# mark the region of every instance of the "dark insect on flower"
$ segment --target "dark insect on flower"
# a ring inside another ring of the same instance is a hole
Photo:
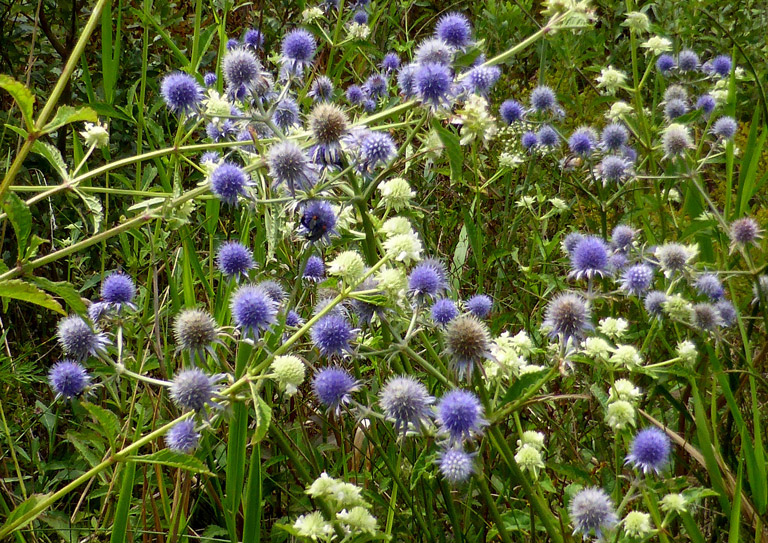
[[[448,44],[453,47],[462,48],[468,45],[471,39],[471,26],[467,17],[462,14],[456,12],[452,12],[441,17],[436,26],[435,35]]]
[[[465,315],[454,319],[447,325],[445,333],[446,341],[446,350],[451,357],[452,363],[460,380],[465,375],[471,379],[471,375],[475,366],[480,366],[485,359],[491,358],[490,347],[490,337],[487,327],[473,315]]]
[[[506,124],[510,125],[521,120],[524,116],[525,110],[522,104],[512,99],[508,99],[501,104],[499,112],[501,117]]]
[[[430,312],[432,318],[436,323],[444,326],[454,319],[459,315],[458,309],[453,301],[447,298],[441,298],[433,304]]]
[[[569,513],[574,526],[574,534],[581,533],[587,537],[593,530],[599,540],[602,539],[602,531],[614,527],[618,522],[618,518],[615,512],[613,503],[608,495],[601,488],[591,487],[580,491],[572,498],[569,508]]]
[[[101,290],[101,296],[103,301],[116,308],[118,313],[124,305],[136,310],[136,306],[132,302],[136,292],[136,288],[133,281],[130,276],[121,272],[113,272],[102,281]]]
[[[181,72],[175,72],[165,76],[161,85],[161,93],[166,104],[169,109],[177,113],[185,113],[197,109],[203,97],[202,89],[195,79],[191,75]]]
[[[305,205],[303,214],[300,221],[301,227],[301,231],[310,242],[315,242],[321,239],[328,240],[329,236],[335,232],[336,216],[330,203],[323,200],[314,200],[309,202]]]
[[[473,296],[466,301],[466,307],[472,314],[481,319],[487,318],[491,311],[493,302],[489,296],[482,294],[478,294]]]
[[[465,439],[470,439],[473,434],[479,434],[487,423],[483,417],[483,409],[476,395],[468,391],[456,389],[444,394],[437,406],[437,421],[442,431],[449,436],[449,443],[454,444],[460,443]]]
[[[72,315],[60,320],[57,326],[57,339],[66,354],[76,361],[80,361],[85,359],[90,356],[98,356],[106,353],[106,347],[109,342],[104,334],[99,332],[95,332],[87,322],[77,315]]]
[[[652,427],[641,430],[635,437],[631,446],[631,453],[626,457],[626,462],[641,470],[646,474],[650,472],[660,473],[668,463],[671,447],[671,443],[669,437],[661,430],[655,427]]]
[[[302,275],[304,279],[314,282],[319,282],[325,279],[325,266],[322,258],[313,255],[309,257]]]
[[[199,441],[200,435],[195,429],[194,421],[187,419],[175,424],[165,435],[165,442],[168,448],[173,451],[188,454],[192,453],[197,446]]]
[[[462,483],[468,481],[474,471],[473,458],[474,454],[467,453],[459,448],[450,448],[443,451],[439,457],[439,469],[443,477],[451,483],[456,484]]]
[[[174,378],[170,387],[170,396],[173,402],[182,410],[190,410],[198,412],[204,411],[208,404],[218,407],[217,403],[212,400],[217,396],[216,392],[218,387],[216,383],[222,380],[226,376],[222,374],[218,374],[210,376],[197,368],[190,369],[179,371]]]
[[[86,369],[80,363],[70,360],[62,360],[54,365],[51,369],[48,376],[50,385],[57,395],[70,399],[78,396],[88,387],[91,379]]]
[[[394,422],[396,433],[406,433],[410,426],[420,430],[430,418],[431,413],[430,408],[435,399],[429,394],[425,386],[410,376],[392,377],[384,386],[380,393],[380,402],[386,418]]]
[[[320,370],[316,373],[312,383],[312,387],[315,395],[323,406],[329,410],[338,413],[343,405],[349,403],[351,394],[359,389],[360,385],[358,381],[344,369],[337,367],[328,367]]]

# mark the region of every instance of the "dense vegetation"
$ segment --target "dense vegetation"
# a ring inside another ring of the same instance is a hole
[[[768,542],[768,477],[765,447],[768,277],[765,254],[768,104],[765,93],[768,13],[760,2],[468,2],[440,5],[409,0],[273,3],[73,1],[1,3],[0,98],[4,107],[0,295],[3,299],[0,333],[0,541],[552,541]]]

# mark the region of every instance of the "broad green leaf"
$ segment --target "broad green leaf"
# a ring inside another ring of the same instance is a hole
[[[53,119],[43,128],[43,132],[47,133],[52,132],[65,125],[81,121],[85,121],[94,123],[98,121],[98,115],[94,110],[87,106],[75,107],[64,105],[59,107]]]
[[[24,281],[17,279],[12,279],[8,280],[0,281],[0,298],[14,299],[31,303],[52,310],[66,316],[66,313],[59,303],[47,293],[33,285]]]
[[[64,281],[58,282],[54,282],[42,277],[33,277],[31,280],[39,287],[58,296],[63,299],[73,312],[80,314],[84,314],[87,310],[86,306],[82,298],[76,289],[68,282]]]
[[[51,144],[37,140],[32,144],[31,151],[44,157],[64,180],[68,180],[69,178],[66,164],[59,150]]]
[[[110,543],[125,543],[128,529],[128,520],[132,498],[136,467],[136,462],[126,462],[125,469],[122,470],[122,483],[120,487],[120,491],[112,526],[112,532],[110,538]]]
[[[3,533],[8,528],[12,527],[17,528],[24,526],[34,519],[37,515],[29,515],[37,508],[43,506],[45,501],[51,496],[51,492],[44,494],[34,494],[21,503],[9,514],[7,519],[0,529]]]
[[[25,202],[18,197],[15,193],[10,192],[4,202],[3,207],[13,228],[16,235],[18,260],[23,263],[26,255],[27,245],[31,233],[32,221],[32,217],[29,209]]]
[[[172,451],[169,449],[162,449],[154,453],[130,457],[131,461],[154,464],[158,464],[186,470],[195,473],[199,473],[214,476],[200,460],[193,456]]]
[[[35,101],[35,97],[31,91],[24,85],[20,82],[7,75],[0,74],[0,87],[7,91],[13,98],[19,107],[28,130],[32,132],[34,125],[33,114],[34,116],[33,106]]]
[[[256,427],[253,438],[253,442],[257,443],[264,439],[268,431],[272,416],[272,411],[270,407],[260,396],[256,396],[257,401],[255,405],[256,415]]]
[[[463,178],[464,157],[459,138],[450,131],[443,127],[437,119],[433,119],[432,126],[437,133],[444,146],[449,159],[451,174],[451,179],[452,183],[460,183]]]
[[[92,194],[88,194],[76,188],[72,190],[85,204],[91,217],[93,224],[94,233],[98,232],[103,220],[103,208],[101,202],[98,197]]]
[[[118,417],[111,411],[94,404],[87,402],[82,402],[83,406],[101,427],[103,429],[110,444],[114,446],[114,442],[120,431],[120,423]]]

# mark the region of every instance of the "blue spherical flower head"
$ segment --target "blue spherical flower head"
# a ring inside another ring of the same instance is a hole
[[[669,120],[673,120],[686,114],[688,110],[686,102],[680,99],[672,99],[667,102],[664,109],[665,115]]]
[[[573,253],[577,245],[584,239],[583,235],[577,232],[571,232],[563,238],[562,246],[567,255],[571,256]]]
[[[60,320],[57,326],[57,338],[59,343],[67,355],[76,361],[80,361],[85,359],[90,356],[98,356],[106,353],[106,347],[109,342],[104,334],[93,330],[89,324],[77,315],[72,315]]]
[[[633,295],[639,296],[650,288],[653,278],[653,269],[649,266],[645,264],[636,264],[625,270],[622,277],[621,289]]]
[[[477,366],[481,366],[486,359],[491,358],[491,348],[490,335],[485,324],[472,315],[464,315],[454,319],[447,325],[445,333],[446,349],[451,358],[451,363],[460,380],[466,375],[470,380],[473,369]]]
[[[644,306],[649,315],[659,318],[663,317],[663,304],[667,299],[666,293],[659,291],[651,291],[646,296],[644,302]]]
[[[611,183],[621,184],[629,178],[632,172],[631,162],[622,156],[616,155],[606,155],[601,162],[599,166],[600,176],[604,185]]]
[[[554,111],[557,106],[557,100],[554,92],[549,86],[538,86],[531,92],[530,100],[531,108],[538,113],[542,113],[550,110]]]
[[[329,202],[322,200],[314,200],[309,202],[305,205],[303,214],[300,221],[301,226],[300,230],[310,242],[315,242],[322,239],[327,241],[330,234],[335,233],[335,227],[337,219],[333,209]]]
[[[370,131],[363,139],[360,147],[361,161],[360,166],[363,171],[372,172],[379,164],[383,165],[387,165],[394,156],[397,150],[393,138],[387,133]]]
[[[675,62],[674,58],[670,55],[666,54],[661,54],[657,60],[656,65],[657,70],[663,75],[667,75],[673,70],[675,66]]]
[[[415,76],[420,65],[413,63],[402,66],[399,70],[397,81],[400,92],[405,98],[413,98],[416,94]]]
[[[314,57],[316,49],[315,39],[311,33],[303,29],[295,29],[286,34],[282,42],[282,54],[284,66],[288,69],[289,73],[296,74],[300,74],[312,61]]]
[[[232,241],[222,244],[219,249],[217,255],[217,262],[219,270],[225,275],[239,280],[241,276],[247,276],[249,271],[255,267],[255,263],[251,251],[239,242]]]
[[[535,148],[538,142],[537,135],[531,131],[527,131],[521,135],[521,144],[523,148],[530,151]]]
[[[563,345],[572,339],[577,340],[581,338],[586,331],[593,329],[590,309],[583,297],[573,293],[561,293],[552,300],[547,306],[543,323],[543,327],[548,328],[550,337],[560,337]]]
[[[300,112],[299,107],[295,100],[289,97],[281,99],[275,106],[275,109],[273,115],[273,122],[284,131],[300,124]]]
[[[716,57],[711,61],[712,69],[714,73],[722,78],[724,78],[728,76],[732,68],[732,61],[730,57],[726,55],[720,55]]]
[[[416,297],[417,300],[422,301],[426,299],[433,299],[443,291],[446,287],[446,274],[445,269],[441,262],[434,259],[425,259],[413,268],[408,278],[409,284],[409,292]]]
[[[473,67],[468,73],[466,77],[472,92],[483,96],[487,96],[491,89],[497,82],[501,74],[501,70],[496,66],[482,66]]]
[[[489,296],[482,294],[478,294],[473,296],[466,301],[466,307],[472,314],[481,319],[487,318],[491,311],[493,302]]]
[[[215,73],[209,72],[204,75],[204,83],[207,87],[211,87],[215,85],[217,81],[217,77]]]
[[[344,369],[336,367],[330,367],[319,370],[315,375],[312,384],[313,392],[322,405],[330,411],[334,411],[338,413],[343,405],[349,403],[351,394],[359,389],[359,382]]]
[[[588,236],[581,240],[576,246],[571,256],[571,271],[568,275],[577,279],[586,278],[591,279],[596,276],[603,276],[607,274],[608,270],[608,247],[604,240],[596,236]]]
[[[175,405],[185,411],[189,410],[198,412],[204,411],[207,405],[218,406],[213,399],[218,397],[217,392],[218,387],[216,383],[224,378],[224,375],[220,374],[209,376],[201,370],[196,368],[179,371],[174,378],[170,387],[170,396]]]
[[[237,47],[228,51],[224,56],[222,63],[222,74],[226,83],[230,89],[236,89],[242,86],[248,88],[261,75],[262,67],[260,62],[252,51],[244,48]]]
[[[264,37],[262,33],[257,29],[250,29],[245,33],[244,40],[244,44],[252,49],[257,50],[261,48],[264,42]]]
[[[631,447],[631,451],[626,460],[627,462],[645,473],[653,472],[660,473],[668,463],[671,450],[671,443],[669,437],[661,430],[655,427],[649,427],[638,432],[633,441]]]
[[[176,113],[186,113],[197,109],[203,97],[202,89],[195,79],[191,75],[181,72],[175,72],[165,76],[161,85],[161,93],[166,104],[169,109]]]
[[[711,95],[707,94],[702,94],[698,99],[696,103],[696,108],[702,110],[707,117],[714,109],[716,105],[716,101]]]
[[[757,244],[758,240],[762,237],[762,230],[757,222],[752,218],[748,217],[744,217],[734,221],[730,226],[729,236],[731,243],[731,250],[738,246],[746,247],[753,244]]]
[[[619,252],[615,252],[609,256],[609,269],[611,273],[615,273],[621,270],[626,267],[629,261],[625,253]]]
[[[394,52],[388,52],[384,57],[381,62],[380,66],[382,70],[388,73],[396,71],[400,66],[400,59],[398,55]]]
[[[165,442],[168,448],[172,451],[187,454],[192,453],[198,445],[200,435],[195,429],[194,421],[187,419],[175,424],[165,435]]]
[[[695,71],[698,68],[700,63],[698,55],[692,50],[687,49],[680,52],[678,56],[678,66],[681,72]]]
[[[543,125],[536,134],[536,139],[539,146],[552,148],[558,145],[560,141],[560,137],[557,132],[552,126],[548,125]]]
[[[307,156],[297,144],[291,140],[285,140],[272,145],[269,150],[267,160],[270,173],[276,184],[286,184],[292,196],[295,196],[296,187],[306,191],[314,185],[316,173]]]
[[[386,76],[380,73],[374,73],[369,76],[363,86],[363,90],[367,97],[368,97],[374,100],[387,95],[388,81]]]
[[[501,117],[506,124],[510,125],[523,119],[525,111],[524,106],[515,100],[511,99],[507,99],[501,105],[499,111]]]
[[[473,461],[474,453],[470,454],[458,448],[450,448],[443,451],[438,458],[440,472],[445,479],[452,484],[459,484],[468,481],[474,471],[474,463]]]
[[[279,306],[285,301],[288,295],[286,291],[279,282],[272,280],[265,280],[258,283],[256,287],[263,291],[273,302]]]
[[[69,399],[79,396],[89,385],[91,379],[86,369],[80,364],[74,361],[68,360],[62,360],[54,365],[51,369],[48,376],[50,385],[57,395]]]
[[[628,252],[631,248],[637,232],[627,225],[620,224],[615,227],[612,233],[611,240],[611,244],[614,249],[621,252]]]
[[[351,350],[350,342],[356,337],[357,332],[343,315],[331,313],[326,315],[316,322],[311,331],[311,337],[313,342],[323,356],[331,357],[334,356],[341,356],[346,352]]]
[[[437,421],[442,432],[448,435],[450,444],[459,444],[465,439],[470,439],[473,434],[479,434],[487,423],[483,416],[483,410],[480,401],[476,395],[468,391],[457,389],[444,394],[437,406]]]
[[[361,105],[366,98],[365,93],[361,87],[357,85],[350,85],[346,91],[346,97],[348,102],[353,105]]]
[[[232,205],[237,205],[238,196],[247,196],[246,187],[250,185],[247,174],[236,164],[229,162],[224,162],[215,169],[211,175],[210,182],[212,192],[225,203]]]
[[[569,149],[574,153],[579,155],[586,156],[592,153],[596,147],[598,138],[596,133],[591,127],[582,127],[573,132],[568,141]]]
[[[694,305],[692,309],[692,316],[691,321],[693,326],[705,332],[712,332],[714,331],[724,324],[719,312],[714,305],[707,303],[700,303]]]
[[[416,64],[421,65],[428,63],[437,63],[451,66],[456,48],[439,38],[430,38],[421,42],[416,49],[413,57]]]
[[[422,102],[436,108],[450,104],[450,94],[453,81],[453,76],[449,67],[442,64],[431,62],[419,66],[416,70],[413,84],[417,95]]]
[[[451,46],[458,48],[464,48],[471,42],[471,26],[467,17],[462,14],[456,12],[452,12],[441,17],[436,26],[435,31],[436,36]]]
[[[433,304],[430,311],[432,320],[438,324],[444,326],[454,319],[459,315],[458,309],[453,301],[447,298],[441,298]]]
[[[425,386],[410,376],[392,377],[385,385],[380,393],[380,403],[386,418],[394,422],[396,433],[406,433],[409,429],[420,430],[430,418],[431,414],[430,406],[434,402],[434,398],[430,396]]]
[[[694,286],[698,293],[705,295],[714,301],[718,301],[724,296],[725,292],[720,280],[714,274],[702,274],[695,281]]]
[[[286,313],[285,324],[288,327],[298,327],[303,325],[305,321],[295,310],[290,310]]]
[[[319,282],[325,279],[325,266],[321,257],[315,256],[314,255],[309,257],[302,275],[304,279],[313,282]]]
[[[725,140],[729,140],[733,138],[738,128],[737,122],[731,116],[723,116],[716,121],[712,127],[712,133],[717,137]]]
[[[239,41],[235,38],[232,38],[228,39],[225,45],[226,49],[229,51],[234,49],[238,47],[239,45]]]
[[[736,321],[738,317],[737,312],[732,302],[726,299],[723,299],[715,304],[715,308],[718,312],[722,321],[723,325],[727,327],[732,326]]]
[[[603,531],[614,527],[618,522],[618,518],[615,512],[612,500],[604,490],[596,487],[581,489],[572,499],[569,508],[569,514],[574,525],[574,534],[579,533],[586,537],[593,531],[598,539],[602,539]]]
[[[231,310],[236,326],[241,329],[246,337],[251,336],[258,339],[261,331],[269,329],[275,323],[278,309],[277,303],[270,297],[264,289],[248,285],[241,287],[234,293],[231,303]]]
[[[119,272],[113,272],[102,281],[101,290],[101,294],[102,300],[111,306],[115,307],[119,312],[123,305],[126,305],[134,310],[136,306],[132,303],[136,290],[133,280],[126,274]]]
[[[621,149],[627,143],[629,135],[628,131],[622,124],[616,123],[612,123],[605,127],[601,135],[601,142],[604,148],[611,151],[616,151]]]
[[[308,94],[315,102],[327,102],[332,100],[334,88],[331,80],[327,76],[321,75],[314,79]]]
[[[362,10],[357,10],[353,15],[353,21],[358,24],[362,25],[366,25],[368,22],[368,15],[366,11]]]

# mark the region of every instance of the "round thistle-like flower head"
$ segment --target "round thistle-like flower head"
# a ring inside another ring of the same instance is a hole
[[[225,81],[230,88],[236,89],[242,86],[249,87],[254,80],[260,76],[262,68],[260,62],[252,51],[244,48],[237,47],[230,50],[225,54],[222,63],[222,73]]]
[[[472,314],[481,319],[486,318],[490,313],[493,304],[492,300],[489,296],[482,294],[474,295],[466,301],[466,307]]]
[[[572,256],[573,252],[580,242],[584,239],[583,235],[577,232],[572,232],[567,234],[563,240],[562,246],[565,251],[567,255]]]
[[[204,75],[204,83],[207,87],[211,87],[215,85],[217,81],[217,77],[215,73],[209,72]]]
[[[413,82],[415,92],[421,101],[436,108],[450,103],[449,97],[453,81],[453,77],[450,69],[447,65],[433,62],[429,62],[421,65],[415,70]]]
[[[332,101],[334,89],[331,79],[324,75],[320,75],[314,79],[308,94],[315,102],[327,102]]]
[[[686,102],[680,99],[673,99],[668,101],[665,105],[664,112],[667,119],[672,120],[682,116],[687,113],[688,109]]]
[[[537,145],[544,147],[554,147],[558,145],[560,141],[560,137],[555,129],[552,126],[544,124],[537,132],[536,135]]]
[[[217,254],[217,262],[219,269],[224,275],[238,279],[242,276],[247,276],[248,272],[255,267],[255,263],[251,251],[239,242],[231,241],[221,245]]]
[[[675,66],[675,60],[671,55],[667,54],[663,54],[658,57],[656,63],[656,67],[662,75],[667,75]]]
[[[538,142],[537,137],[535,133],[531,131],[527,131],[521,135],[521,144],[523,148],[530,151],[536,146]]]
[[[714,305],[707,303],[703,303],[699,304],[695,304],[692,309],[692,324],[697,328],[703,331],[708,332],[714,331],[723,324],[722,318]]]
[[[456,389],[449,392],[443,396],[437,406],[437,421],[442,431],[448,435],[450,443],[454,444],[461,443],[465,438],[470,439],[472,434],[480,433],[482,429],[487,423],[483,417],[483,409],[476,395],[468,391]]]
[[[247,285],[238,289],[233,295],[231,303],[231,309],[234,321],[237,327],[243,331],[244,336],[252,336],[258,339],[262,330],[268,330],[276,321],[278,306],[265,290],[257,286]]]
[[[388,52],[384,57],[381,62],[380,66],[382,70],[388,73],[396,71],[400,66],[400,59],[398,55],[394,52]]]
[[[633,441],[631,447],[631,452],[627,457],[626,462],[645,473],[653,472],[660,473],[668,463],[671,449],[671,443],[669,437],[661,430],[655,427],[649,427],[638,432]]]
[[[365,264],[361,256],[355,251],[343,251],[329,264],[328,271],[329,275],[338,276],[347,283],[351,283],[361,278],[365,272]]]
[[[625,534],[633,538],[640,538],[646,536],[653,530],[650,521],[650,514],[637,511],[630,511],[625,517],[623,521]]]
[[[303,325],[305,321],[297,312],[293,310],[289,310],[286,314],[285,321],[285,325],[288,327],[297,327]]]
[[[501,74],[500,69],[496,66],[478,66],[468,70],[466,78],[467,82],[474,93],[484,96],[487,96],[489,92],[498,80]]]
[[[589,236],[582,239],[575,247],[571,255],[571,266],[572,270],[569,275],[578,279],[586,277],[590,279],[596,276],[604,276],[608,271],[608,247],[604,240],[596,236]]]
[[[77,315],[72,315],[60,320],[57,326],[57,338],[59,343],[66,354],[76,361],[80,361],[90,356],[97,356],[106,352],[106,346],[109,342],[104,334],[94,331],[89,324]]]
[[[425,259],[413,268],[408,278],[409,290],[419,300],[423,300],[427,298],[434,298],[446,288],[446,273],[442,263],[434,259]]]
[[[245,45],[257,51],[263,45],[264,41],[264,37],[262,33],[257,29],[252,28],[246,31],[243,41]]]
[[[758,240],[762,237],[762,231],[756,221],[749,217],[744,217],[731,223],[729,232],[732,248],[739,246],[747,246],[753,244],[757,244]]]
[[[228,51],[237,48],[239,45],[239,41],[235,38],[231,38],[227,40],[226,44],[226,48]]]
[[[360,147],[361,159],[361,168],[365,171],[371,172],[378,164],[386,165],[394,156],[397,150],[393,138],[387,133],[370,131],[363,139]]]
[[[218,341],[218,332],[216,324],[213,318],[205,311],[198,309],[185,309],[178,314],[174,322],[174,335],[179,349],[189,351],[193,356],[198,355],[202,361],[206,350],[213,353],[212,344]]]
[[[68,399],[73,398],[78,396],[89,386],[91,378],[85,368],[77,362],[70,360],[63,360],[56,363],[51,369],[48,375],[50,385],[57,394]]]
[[[459,315],[458,309],[453,301],[447,298],[442,298],[433,303],[430,314],[433,320],[438,324],[443,326],[449,323]]]
[[[165,76],[161,85],[161,93],[166,104],[169,109],[177,113],[185,113],[197,109],[203,97],[203,93],[202,89],[195,79],[191,75],[181,72],[175,72]]]
[[[331,313],[321,318],[312,328],[311,337],[313,342],[323,356],[341,356],[346,352],[351,350],[350,343],[356,337],[357,332],[347,320],[341,315]]]
[[[506,124],[510,125],[521,120],[525,113],[524,106],[515,100],[511,99],[507,99],[501,105],[499,111],[501,117]]]
[[[437,63],[447,65],[451,65],[454,54],[454,48],[440,38],[430,38],[421,42],[414,52],[414,60],[416,64],[420,65],[428,63]]]
[[[620,288],[635,296],[639,296],[650,288],[653,278],[653,268],[645,264],[636,264],[626,269],[622,276],[622,283]]]
[[[245,196],[246,192],[245,188],[250,184],[246,173],[236,164],[229,162],[224,162],[215,169],[210,177],[211,191],[224,202],[231,205],[236,205],[239,194]]]
[[[619,150],[626,145],[629,137],[628,131],[624,125],[619,123],[613,123],[606,126],[603,130],[601,136],[601,143],[606,150],[615,151]]]
[[[688,247],[678,243],[671,242],[663,245],[657,248],[654,253],[662,269],[668,275],[684,271],[688,263],[695,255]]]
[[[590,487],[580,491],[572,498],[569,508],[569,513],[574,526],[574,534],[580,533],[586,536],[594,531],[596,536],[601,539],[603,530],[609,529],[616,525],[618,521],[612,500],[604,490],[596,487]]]
[[[287,130],[294,126],[300,124],[300,113],[299,106],[293,98],[289,97],[285,97],[274,105],[275,109],[273,115],[273,122],[283,130]]]
[[[395,177],[379,185],[379,190],[381,194],[381,201],[380,203],[399,212],[401,209],[410,207],[412,198],[417,194],[411,188],[407,181],[401,177]]]
[[[269,150],[267,160],[269,171],[276,184],[284,183],[295,197],[296,186],[303,190],[309,189],[314,184],[315,173],[310,164],[307,156],[297,144],[291,140],[285,140],[272,145]]]
[[[612,233],[611,240],[612,246],[617,250],[623,252],[627,252],[631,247],[634,241],[637,231],[626,225],[620,224],[615,227]]]
[[[200,411],[204,410],[207,404],[216,405],[212,398],[216,395],[217,386],[216,382],[222,379],[222,375],[209,376],[201,370],[196,368],[179,371],[176,375],[170,387],[170,394],[171,398],[176,405],[183,410],[189,410]]]
[[[692,50],[687,49],[680,52],[678,56],[678,66],[680,70],[684,72],[693,71],[698,68],[700,63],[698,55]]]
[[[732,61],[730,57],[726,55],[720,55],[711,60],[711,66],[714,73],[722,78],[724,78],[728,76],[732,68]]]
[[[409,425],[420,429],[430,417],[430,405],[434,402],[434,398],[429,395],[425,386],[410,376],[392,377],[385,385],[380,393],[380,403],[387,419],[392,420],[395,425],[396,433],[407,432]]]
[[[328,367],[320,370],[315,374],[312,385],[313,391],[320,403],[330,411],[334,411],[338,412],[342,406],[350,401],[350,395],[359,389],[359,383],[346,370],[336,367]]]
[[[531,108],[539,113],[555,109],[557,105],[556,97],[554,92],[549,86],[538,86],[531,92],[530,99]]]
[[[330,234],[335,233],[335,228],[337,220],[336,215],[330,203],[322,200],[314,200],[306,203],[300,223],[301,225],[300,230],[310,242],[315,242],[321,239],[328,240]]]
[[[599,167],[601,177],[604,183],[611,182],[620,184],[627,180],[631,173],[631,163],[624,157],[617,155],[607,155],[602,160]]]
[[[452,484],[459,484],[468,481],[474,471],[473,454],[470,454],[458,448],[450,448],[443,451],[439,457],[439,469],[442,476]]]
[[[314,282],[319,282],[325,279],[325,266],[321,257],[315,256],[314,255],[309,257],[302,275],[304,279]]]
[[[358,24],[360,25],[364,25],[368,23],[368,13],[363,10],[359,10],[354,13],[353,17],[353,21]]]
[[[661,291],[651,291],[646,296],[644,302],[644,306],[647,312],[654,317],[661,318],[663,315],[663,305],[667,300],[667,294]]]
[[[287,297],[287,292],[279,282],[272,280],[265,280],[258,283],[256,287],[262,290],[273,302],[279,306],[284,302]]]
[[[415,63],[411,63],[403,66],[399,69],[397,79],[398,87],[403,96],[407,98],[414,97],[416,92],[415,83],[415,75],[418,70],[419,65]]]
[[[290,396],[294,395],[297,391],[298,387],[304,382],[306,368],[304,364],[298,357],[291,355],[276,356],[271,365],[273,376],[283,390]]]
[[[135,295],[136,289],[132,279],[126,274],[119,272],[113,272],[102,281],[101,290],[101,294],[102,300],[108,304],[115,306],[119,311],[123,304],[133,307],[132,300]]]
[[[597,141],[597,134],[591,127],[582,127],[573,132],[568,141],[569,149],[574,153],[585,156],[591,154],[595,148]]]
[[[563,343],[567,343],[570,338],[578,339],[582,337],[585,331],[593,329],[591,321],[591,312],[586,302],[580,295],[572,293],[561,293],[548,304],[543,322],[543,326],[550,329],[549,335],[553,337],[560,336]]]
[[[197,446],[199,441],[200,435],[195,429],[194,421],[187,419],[175,424],[165,435],[165,442],[168,448],[173,451],[188,454],[192,453]]]
[[[732,139],[738,128],[737,122],[731,116],[723,116],[716,121],[712,127],[712,133],[717,137],[726,140]]]
[[[716,100],[711,95],[707,94],[702,94],[697,100],[696,104],[696,108],[702,110],[707,117],[713,110],[716,106]]]
[[[722,298],[725,293],[724,289],[719,279],[713,274],[706,273],[708,274],[699,275],[694,284],[695,289],[700,293],[710,298],[711,300],[716,301]]]
[[[347,99],[350,104],[354,105],[358,105],[362,104],[366,97],[364,91],[360,86],[356,85],[350,85],[347,89],[345,94]]]
[[[363,89],[367,97],[375,100],[386,95],[388,86],[388,80],[386,76],[380,73],[373,73],[368,78],[364,84]]]
[[[682,124],[672,123],[664,130],[662,138],[662,144],[665,154],[670,157],[682,155],[686,149],[693,147],[693,143],[688,128]]]
[[[341,138],[346,134],[349,122],[348,118],[342,109],[333,104],[321,102],[314,107],[309,117],[309,127],[318,143],[322,145],[329,145],[338,144]]]
[[[453,47],[462,48],[468,45],[471,39],[471,26],[467,17],[462,14],[456,12],[452,12],[441,17],[436,26],[435,31],[435,35],[442,40]]]
[[[483,361],[491,356],[491,344],[488,330],[485,324],[472,315],[464,315],[452,320],[446,327],[446,350],[451,356],[452,362],[460,379],[466,374],[470,378],[474,367],[483,363]]]
[[[315,39],[311,33],[303,29],[294,29],[286,34],[283,38],[281,50],[284,62],[290,67],[291,71],[300,71],[311,62],[315,54],[316,48]]]
[[[721,319],[724,326],[728,327],[733,325],[736,321],[738,317],[736,310],[734,306],[730,301],[726,299],[722,299],[715,304],[715,307],[719,314]]]

